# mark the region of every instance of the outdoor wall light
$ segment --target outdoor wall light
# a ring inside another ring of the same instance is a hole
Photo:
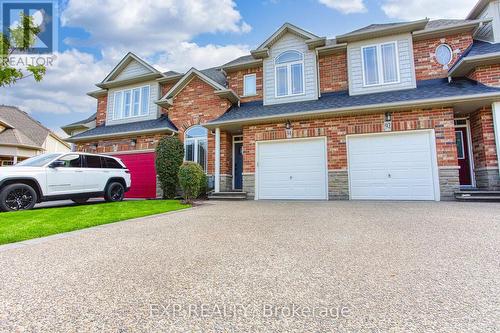
[[[292,138],[293,134],[293,129],[290,121],[288,120],[285,125],[285,128],[286,136],[288,139]]]
[[[137,143],[137,139],[132,139],[131,142],[131,146],[134,147],[135,147]]]
[[[385,115],[385,121],[388,122],[392,121],[392,113],[390,112],[386,112]]]

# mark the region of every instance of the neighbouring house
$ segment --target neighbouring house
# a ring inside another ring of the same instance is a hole
[[[97,99],[97,113],[91,127],[69,138],[80,151],[112,154],[122,158],[131,170],[134,185],[130,195],[137,197],[155,197],[157,193],[154,149],[161,136],[178,135],[185,145],[185,159],[200,163],[212,180],[215,192],[242,191],[254,199],[303,199],[451,200],[460,189],[500,190],[499,160],[500,130],[500,7],[499,1],[480,1],[464,20],[424,20],[386,24],[375,24],[329,39],[286,23],[249,54],[215,68],[200,70],[193,68],[185,73],[160,72],[132,53],[127,54],[90,95]]]
[[[32,118],[25,112],[16,107],[8,106],[0,106],[0,166],[7,166],[14,165],[20,161],[47,152],[63,152],[70,151],[70,145],[54,133]]]

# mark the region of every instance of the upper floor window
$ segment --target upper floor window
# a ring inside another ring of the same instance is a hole
[[[281,97],[304,94],[304,58],[302,53],[295,51],[287,51],[280,54],[275,60],[275,64],[276,94],[277,97]]]
[[[184,140],[185,156],[185,160],[195,162],[201,165],[205,173],[207,169],[208,131],[207,129],[201,126],[193,126],[186,131]]]
[[[453,57],[453,53],[451,47],[446,44],[441,44],[436,48],[436,52],[435,56],[438,63],[443,66],[447,66],[452,61]]]
[[[115,92],[114,97],[114,102],[113,119],[119,119],[135,117],[147,115],[149,112],[149,103],[150,89],[149,85],[147,86],[141,87],[120,91]]]
[[[253,96],[257,94],[256,89],[256,74],[250,74],[244,76],[244,87],[243,92],[244,96]]]
[[[367,86],[396,83],[399,82],[399,65],[397,47],[396,42],[390,42],[376,45],[368,46],[362,48],[363,68],[363,73],[364,85]]]

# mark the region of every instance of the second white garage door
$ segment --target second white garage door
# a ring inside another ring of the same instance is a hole
[[[326,143],[324,138],[318,139],[294,140],[263,142],[257,142],[257,176],[256,199],[280,199],[303,200],[324,200],[328,199],[328,188],[326,150]]]
[[[351,199],[366,200],[439,200],[439,191],[434,135],[431,131],[410,132],[362,136],[348,136],[348,144],[350,193]]]

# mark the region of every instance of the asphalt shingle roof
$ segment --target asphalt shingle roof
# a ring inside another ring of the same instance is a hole
[[[252,55],[246,55],[235,59],[223,65],[222,67],[231,66],[242,64],[256,60]]]
[[[213,67],[215,68],[210,68],[199,71],[201,72],[216,82],[225,87],[227,87],[227,81],[226,76],[223,72],[220,67]]]
[[[445,19],[439,19],[437,20],[430,20],[427,24],[424,30],[443,28],[451,26],[468,22],[469,20]],[[368,32],[377,30],[382,29],[395,27],[407,24],[411,22],[391,22],[393,23],[377,24],[372,24],[350,32],[348,34],[358,33],[363,32]]]
[[[449,83],[447,79],[436,79],[432,80],[418,81],[416,89],[350,96],[347,91],[323,94],[318,100],[264,106],[262,101],[243,103],[239,106],[234,106],[220,117],[212,122],[235,121],[269,116],[270,117],[288,114],[320,111],[323,110],[332,110],[353,107],[360,107],[388,103],[407,102],[431,99],[480,94],[494,92],[500,93],[500,88],[489,87],[468,79],[461,79]]]
[[[82,125],[90,122],[96,120],[96,113],[93,114],[87,118],[70,124],[63,126],[63,128],[68,127],[79,125]]]
[[[16,107],[6,106],[0,106],[0,120],[8,124],[14,128],[12,129],[7,129],[0,133],[0,143],[19,144],[42,147],[47,137],[51,131],[32,118],[25,112]]]
[[[485,55],[491,53],[496,53],[500,52],[500,43],[498,43],[494,44],[477,40],[475,40],[472,45],[469,49],[464,55],[464,57],[474,56]]]
[[[77,139],[89,137],[111,135],[115,134],[124,133],[144,131],[150,130],[161,129],[168,129],[173,131],[177,131],[176,127],[165,115],[157,119],[115,125],[99,126],[76,135],[71,137],[71,139]]]

